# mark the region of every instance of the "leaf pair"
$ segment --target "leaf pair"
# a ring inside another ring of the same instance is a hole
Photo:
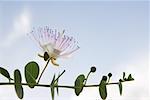
[[[38,78],[39,72],[39,67],[37,63],[32,61],[33,62],[29,62],[25,67],[25,78],[27,82],[29,87],[31,88],[35,88],[34,87],[36,84],[36,79]],[[14,71],[14,81],[15,85],[13,86],[15,86],[15,90],[18,97],[18,98],[22,99],[24,95],[24,93],[22,85],[22,79],[20,71],[17,69]],[[7,73],[8,76],[6,77],[10,77],[9,76]],[[6,74],[6,71],[5,72]]]
[[[64,70],[61,74],[60,73],[56,79],[55,77],[55,73],[54,75],[50,85],[51,92],[52,100],[54,100],[55,93],[55,89],[56,87],[57,95],[59,95],[58,83],[60,76],[66,71]]]
[[[75,93],[78,97],[81,92],[82,92],[83,88],[86,84],[88,78],[90,74],[96,72],[96,67],[94,66],[92,66],[89,73],[88,73],[86,78],[84,74],[80,74],[76,79],[74,83],[74,84]]]
[[[22,79],[20,71],[17,69],[14,71],[14,85],[16,93],[18,97],[18,98],[22,99],[24,95],[22,84]],[[5,69],[1,67],[0,68],[0,73],[7,78],[8,78],[9,82],[12,80],[13,80],[10,76],[9,72]]]
[[[133,79],[131,74],[129,74],[128,78],[124,77],[126,76],[124,71],[123,73],[123,79],[120,79],[118,84],[119,88],[120,95],[122,95],[123,87],[122,82],[126,81],[130,81],[134,80],[134,77]]]
[[[126,79],[125,74],[125,72],[123,72],[123,80],[121,81],[130,81],[134,80],[134,79],[130,73],[129,75]]]

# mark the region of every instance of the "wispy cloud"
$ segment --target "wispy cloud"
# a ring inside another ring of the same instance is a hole
[[[13,23],[12,28],[4,41],[2,41],[0,45],[2,46],[0,47],[7,47],[11,45],[20,38],[26,34],[27,34],[27,31],[28,33],[31,27],[31,15],[29,11],[29,10],[24,8],[20,14],[18,15],[16,15],[16,16]]]

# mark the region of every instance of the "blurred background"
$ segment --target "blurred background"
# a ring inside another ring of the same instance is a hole
[[[0,66],[6,68],[10,73],[13,78],[13,71],[18,68],[22,73],[24,75],[24,66],[30,61],[35,61],[39,63],[41,70],[46,63],[36,55],[42,51],[39,47],[27,34],[35,27],[48,26],[55,29],[61,30],[65,29],[67,35],[72,36],[79,42],[80,49],[72,55],[72,57],[68,59],[58,59],[57,63],[61,64],[59,68],[55,67],[51,63],[44,73],[41,79],[40,83],[50,84],[52,78],[54,73],[57,74],[65,69],[66,71],[64,75],[60,79],[59,84],[66,85],[74,85],[75,78],[80,74],[87,74],[93,65],[97,67],[97,71],[89,77],[87,84],[99,84],[101,79],[102,75],[107,75],[110,71],[113,75],[111,81],[111,82],[115,82],[122,78],[122,72],[126,72],[127,75],[131,73],[134,77],[135,81],[123,83],[123,94],[121,97],[119,94],[119,90],[117,85],[108,86],[108,100],[150,100],[149,85],[150,87],[149,80],[149,49],[149,2],[145,0],[134,0],[130,1],[126,0],[121,1],[117,0],[97,1],[88,0],[74,1],[57,1],[15,1],[9,0],[11,1],[0,1]],[[59,96],[56,96],[55,100],[101,100],[99,94],[98,88],[84,88],[84,89],[80,96],[77,97],[74,92],[74,90],[68,89],[60,89],[60,93]],[[51,100],[50,88],[45,88],[35,87],[34,89],[24,86],[24,96],[23,100],[29,100],[33,99],[40,100]],[[0,100],[19,100],[17,97],[13,86],[0,86]],[[0,75],[0,83],[8,80]],[[24,76],[23,80],[25,82]]]

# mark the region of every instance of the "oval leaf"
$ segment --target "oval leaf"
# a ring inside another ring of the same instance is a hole
[[[22,80],[21,75],[19,70],[15,70],[14,73],[14,77],[15,89],[16,93],[18,97],[18,98],[22,99],[24,94],[22,84],[21,86],[21,82]]]
[[[106,80],[101,80],[99,87],[99,92],[102,99],[105,100],[107,96],[107,91],[106,84]]]
[[[81,92],[82,92],[84,84],[85,77],[82,73],[82,75],[79,75],[75,81],[75,93],[78,97]]]
[[[33,62],[29,62],[25,67],[25,77],[26,81],[28,84],[30,88],[34,88],[34,87],[36,84],[36,79],[38,78],[39,72],[39,66],[36,62],[32,61]]]
[[[9,72],[5,69],[1,67],[0,68],[0,73],[4,76],[9,79],[9,81],[14,79],[10,78],[10,76]]]
[[[120,80],[119,82],[118,86],[119,84],[119,90],[121,96],[122,94],[122,82]]]

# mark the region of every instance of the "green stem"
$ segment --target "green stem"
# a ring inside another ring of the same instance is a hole
[[[55,82],[64,74],[65,70],[55,79]]]
[[[47,67],[50,60],[49,58],[44,68],[41,73],[37,82],[37,84],[38,84],[40,80],[42,75],[43,75],[44,72]]]
[[[84,85],[86,85],[87,81],[88,78],[91,72],[92,71],[90,71],[87,76],[85,80],[85,81]]]
[[[58,85],[54,87],[65,88],[69,88],[74,89],[76,87],[72,86],[62,85]],[[20,85],[20,84],[11,83],[7,82],[2,82],[4,83],[0,83],[0,85]],[[43,87],[51,87],[51,85],[45,84],[37,84],[34,86]],[[84,87],[99,87],[99,84],[95,84],[97,85],[84,85]],[[116,85],[120,83],[118,82],[114,82],[112,83],[108,83],[105,85],[115,85],[116,83]],[[21,85],[27,86],[28,86],[28,83],[21,83]],[[122,81],[125,82],[129,82],[127,81]],[[133,81],[132,79],[131,81]]]
[[[107,83],[111,82],[110,81],[110,76],[109,78]]]

